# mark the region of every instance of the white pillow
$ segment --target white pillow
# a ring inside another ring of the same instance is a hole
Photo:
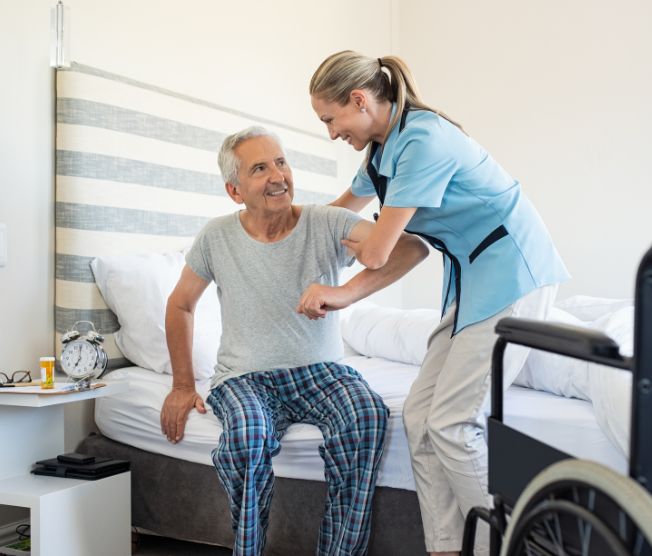
[[[524,365],[513,384],[537,390],[547,391],[560,396],[590,400],[589,374],[589,363],[585,361],[539,350],[531,349]],[[565,311],[553,306],[547,320],[551,322],[579,326],[585,326],[587,324]]]
[[[179,251],[165,254],[153,253],[138,255],[120,255],[95,258],[90,264],[97,284],[107,305],[117,316],[121,327],[115,334],[116,343],[126,358],[139,366],[161,373],[172,374],[165,333],[165,314],[167,299],[178,280],[185,263],[183,252]],[[208,378],[213,375],[221,332],[220,310],[215,287],[208,287],[199,301],[195,311],[193,351],[193,364],[196,380]]]
[[[365,304],[354,306],[346,318],[342,319],[342,334],[345,341],[360,354],[381,357],[391,360],[416,365],[421,365],[427,349],[427,340],[440,321],[440,314],[439,310],[421,309],[408,310]]]
[[[599,320],[620,310],[620,309],[633,306],[633,298],[625,299],[601,298],[583,295],[576,295],[555,303],[556,306],[584,322],[589,322]]]
[[[591,399],[593,403],[596,419],[605,433],[620,450],[625,457],[629,457],[629,444],[631,409],[632,381],[632,373],[596,364],[591,364],[589,378]],[[622,307],[612,313],[599,318],[591,324],[604,332],[619,344],[621,354],[628,356],[633,355],[635,307],[631,305]]]
[[[596,405],[597,397],[595,391],[596,370],[602,366],[580,360],[537,350],[531,350],[526,363],[514,383],[534,389],[547,391],[561,396],[578,398],[591,401]],[[557,304],[552,310],[548,320],[598,330],[615,340],[624,355],[631,355],[633,350],[633,332],[634,310],[631,300],[622,300],[593,298],[586,296],[575,296]],[[602,389],[603,394],[609,389]]]

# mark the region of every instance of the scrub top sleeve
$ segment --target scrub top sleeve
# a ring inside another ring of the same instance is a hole
[[[453,148],[447,138],[429,133],[424,133],[407,138],[402,149],[397,144],[397,152],[395,172],[388,185],[384,205],[402,208],[413,207],[425,207],[436,208],[441,206],[443,197],[447,187],[458,166],[458,162]]]
[[[367,173],[366,169],[362,165],[353,180],[351,187],[351,191],[355,196],[362,197],[376,196],[376,192],[372,182]]]

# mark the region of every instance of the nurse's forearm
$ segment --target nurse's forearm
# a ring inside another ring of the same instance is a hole
[[[345,208],[357,213],[361,211],[375,197],[359,197],[353,194],[350,187],[334,201],[328,204],[333,206]]]
[[[407,234],[402,234],[386,262],[382,267],[374,270],[370,269],[364,269],[341,287],[347,290],[347,295],[352,303],[364,298],[395,282],[406,274],[426,258],[429,253],[428,247],[417,237]]]
[[[359,262],[370,269],[378,269],[384,266],[388,261],[402,237],[403,231],[416,211],[416,208],[391,207],[384,206],[381,211],[377,221],[368,235],[361,240],[356,248],[352,247]]]

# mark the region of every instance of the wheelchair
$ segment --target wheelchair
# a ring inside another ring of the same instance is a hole
[[[462,556],[472,556],[478,521],[482,520],[490,526],[490,556],[652,556],[652,440],[649,436],[652,424],[652,247],[643,257],[637,273],[635,300],[634,357],[623,357],[616,342],[600,332],[565,325],[511,318],[502,319],[496,326],[498,337],[492,356],[491,412],[487,425],[489,453],[488,460],[489,469],[488,486],[493,499],[493,508],[474,507],[468,514],[465,525]],[[633,372],[629,477],[594,462],[577,459],[506,425],[503,421],[503,356],[508,342]]]

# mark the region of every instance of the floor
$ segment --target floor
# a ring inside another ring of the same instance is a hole
[[[148,535],[140,535],[138,548],[133,552],[134,556],[231,556],[232,552],[230,549],[209,545],[186,542],[167,538]]]

